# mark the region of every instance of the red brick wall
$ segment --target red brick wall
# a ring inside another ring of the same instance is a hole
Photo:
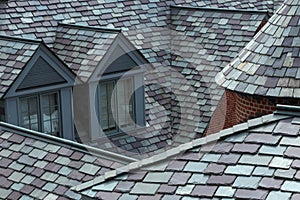
[[[236,124],[237,124],[236,111],[235,107],[236,105],[237,94],[228,90],[227,89],[225,93],[226,97],[226,103],[227,107],[226,112],[226,120],[223,129],[231,127]]]
[[[300,99],[288,98],[276,98],[260,96],[237,93],[232,91],[226,90],[227,104],[226,118],[226,122],[224,128],[227,128],[237,124],[248,120],[254,118],[274,112],[276,109],[276,104],[295,105],[300,105]]]
[[[226,95],[223,95],[223,96],[218,105],[211,119],[208,127],[205,133],[207,135],[211,134],[216,133],[222,130],[224,126],[226,118],[226,112],[227,108],[226,103],[227,103],[226,99]]]

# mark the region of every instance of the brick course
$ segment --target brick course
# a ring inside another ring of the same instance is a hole
[[[226,120],[224,128],[227,128],[232,126],[246,121],[249,119],[255,118],[264,115],[272,113],[276,110],[276,104],[295,105],[300,105],[300,99],[288,98],[278,98],[244,94],[227,90],[226,91],[226,97],[227,105],[226,116]]]

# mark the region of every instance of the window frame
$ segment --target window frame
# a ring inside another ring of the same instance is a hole
[[[136,122],[137,116],[136,105],[135,76],[128,76],[124,77],[120,77],[110,78],[102,80],[99,81],[97,85],[97,109],[98,121],[100,125],[101,129],[103,133],[110,136],[113,135],[121,133],[124,131],[128,131],[135,130],[137,126]],[[103,112],[101,109],[101,84],[105,84],[111,82],[113,82],[113,88],[112,93],[116,92],[115,97],[115,106],[116,104],[115,111],[115,117],[112,111],[113,119],[115,120],[116,128],[115,130],[105,131],[103,130],[101,122],[101,118],[103,114]],[[121,127],[120,122],[120,118],[119,114],[120,110],[120,105],[118,95],[119,94],[117,85],[121,79],[122,81],[127,80],[131,80],[131,82],[132,86],[130,90],[132,90],[132,94],[130,98],[132,100],[133,98],[132,104],[132,108],[133,114],[130,119],[134,123],[130,126],[125,127]]]
[[[23,118],[22,111],[22,99],[26,99],[34,97],[37,99],[37,118],[38,130],[35,131],[37,131],[54,136],[61,137],[63,136],[63,127],[61,113],[62,115],[61,98],[60,91],[54,90],[56,91],[50,91],[37,93],[25,95],[18,98],[18,103],[20,112],[19,117],[19,123],[22,128],[23,126],[24,128],[22,116]],[[57,98],[57,105],[58,113],[57,117],[58,121],[58,130],[59,130],[56,135],[55,132],[48,132],[48,133],[44,131],[44,122],[42,114],[42,96],[49,95],[53,95],[51,94],[56,94]],[[30,128],[26,127],[24,127],[32,130],[35,130]]]

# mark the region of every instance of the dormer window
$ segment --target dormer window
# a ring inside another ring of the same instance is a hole
[[[98,91],[99,97],[99,112],[101,113],[100,118],[100,122],[103,132],[107,133],[118,132],[125,129],[132,128],[135,126],[135,111],[134,107],[135,103],[135,97],[133,93],[134,89],[133,82],[133,78],[128,78],[120,80],[115,79],[99,83]]]
[[[59,102],[58,93],[54,92],[54,93],[41,94],[25,97],[20,98],[21,115],[20,116],[20,125],[27,128],[38,131],[57,136],[60,136],[60,109]]]

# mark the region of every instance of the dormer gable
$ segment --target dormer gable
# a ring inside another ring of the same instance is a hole
[[[75,78],[75,74],[47,48],[44,44],[40,44],[40,45],[36,51],[18,76],[5,95],[4,98],[6,98],[24,95],[50,90],[63,88],[68,87],[72,87],[74,83]]]

